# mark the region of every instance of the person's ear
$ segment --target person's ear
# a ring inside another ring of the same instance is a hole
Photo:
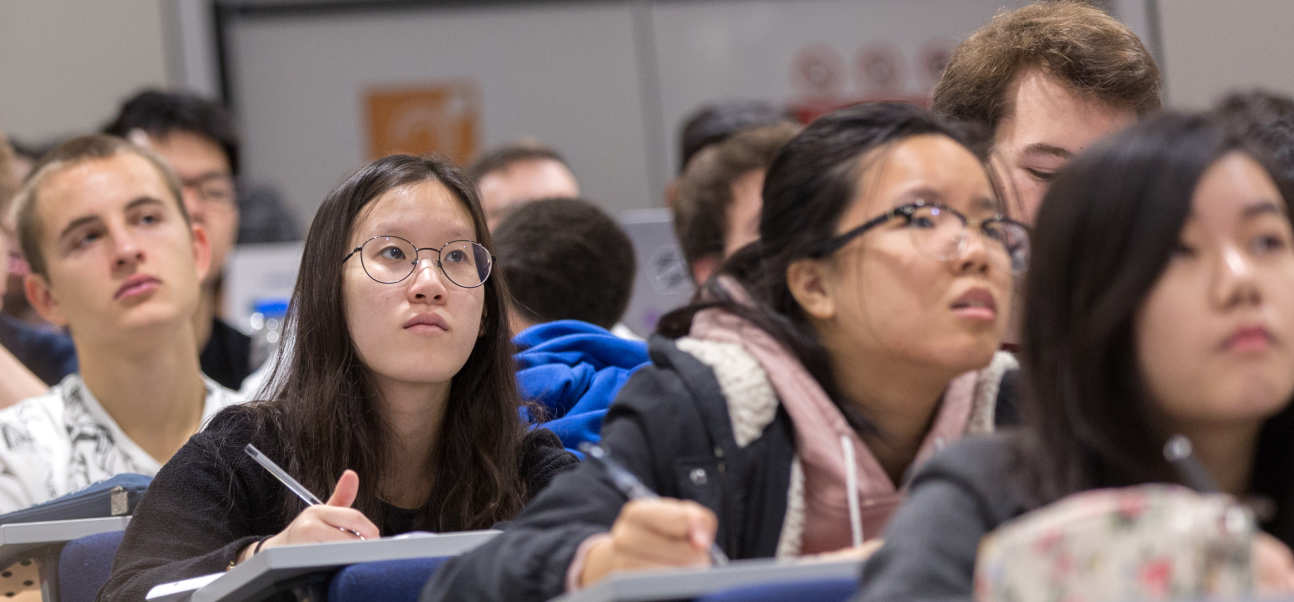
[[[192,248],[194,254],[195,266],[199,282],[205,282],[209,273],[212,268],[211,263],[211,250],[209,240],[205,228],[201,225],[194,223],[190,225],[191,231]]]
[[[67,327],[67,321],[61,309],[59,301],[51,289],[48,281],[44,276],[34,273],[30,273],[25,276],[23,281],[25,295],[29,303],[45,321],[60,327]]]
[[[786,269],[787,288],[809,318],[820,320],[829,320],[835,317],[836,312],[835,301],[827,284],[827,267],[823,261],[812,259],[801,259],[793,262]]]

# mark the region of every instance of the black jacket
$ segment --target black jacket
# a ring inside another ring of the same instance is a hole
[[[694,500],[712,510],[718,518],[716,542],[732,559],[774,557],[788,506],[791,467],[795,454],[793,428],[786,410],[779,404],[775,416],[756,439],[742,448],[735,441],[727,402],[713,370],[670,340],[655,337],[649,346],[652,364],[643,368],[629,380],[607,413],[602,429],[602,445],[647,486],[664,497]],[[595,464],[587,462],[554,480],[504,533],[470,553],[444,563],[424,590],[421,600],[543,600],[565,593],[567,572],[579,545],[589,536],[609,531],[626,499]]]
[[[293,494],[242,451],[249,440],[273,460],[281,457],[282,449],[275,437],[260,432],[252,442],[255,425],[246,412],[234,406],[215,416],[208,427],[192,437],[157,474],[131,520],[114,561],[111,576],[99,593],[99,600],[143,600],[150,588],[159,584],[222,571],[251,541],[278,533],[288,525],[282,516],[282,499]],[[578,463],[575,457],[563,449],[557,436],[544,429],[533,429],[526,437],[522,447],[521,470],[530,492],[541,491],[555,475]],[[418,512],[383,504],[381,523],[384,536],[412,530]]]

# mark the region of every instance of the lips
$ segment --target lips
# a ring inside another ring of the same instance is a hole
[[[1236,329],[1224,340],[1222,346],[1224,350],[1239,352],[1260,352],[1270,348],[1274,341],[1274,336],[1267,328],[1260,326],[1245,326]]]
[[[114,300],[119,300],[152,291],[161,284],[160,280],[154,277],[146,275],[137,275],[127,278],[125,281],[114,294]]]
[[[995,296],[985,288],[979,286],[968,290],[954,300],[950,307],[954,312],[963,317],[980,320],[994,320],[997,315],[997,306]]]
[[[433,313],[419,314],[406,321],[403,326],[404,330],[427,331],[437,329],[440,331],[448,331],[449,327],[447,321],[443,318]]]

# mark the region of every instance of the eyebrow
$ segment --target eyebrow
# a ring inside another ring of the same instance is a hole
[[[1057,146],[1045,143],[1034,143],[1025,147],[1022,154],[1040,154],[1053,156],[1064,159],[1068,159],[1072,157],[1073,153],[1067,149]]]
[[[99,215],[86,215],[73,220],[62,229],[58,236],[58,240],[64,238],[71,232],[78,228],[88,224],[100,221]],[[127,203],[123,210],[128,211],[143,205],[165,205],[161,200],[150,196],[141,196]]]
[[[1244,207],[1241,214],[1243,218],[1251,218],[1267,214],[1276,214],[1282,216],[1286,214],[1285,208],[1269,200],[1261,200]]]

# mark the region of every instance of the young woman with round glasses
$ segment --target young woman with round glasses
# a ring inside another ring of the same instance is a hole
[[[506,532],[480,549],[443,565],[425,590],[423,600],[458,599],[490,600],[545,599],[592,584],[615,571],[710,564],[713,544],[730,558],[789,557],[841,551],[864,554],[903,497],[910,468],[967,432],[991,431],[1002,378],[1015,361],[997,352],[1009,313],[1011,277],[1029,261],[1026,228],[998,215],[997,197],[982,162],[957,132],[915,106],[885,103],[855,106],[818,118],[787,144],[766,172],[759,241],[739,250],[704,287],[697,304],[667,316],[650,348],[652,363],[632,377],[606,415],[601,440],[608,453],[662,498],[627,500],[598,463],[586,462],[538,496]]]
[[[489,236],[475,190],[456,168],[434,158],[391,156],[359,169],[325,199],[310,227],[288,320],[290,348],[284,350],[270,378],[266,400],[223,411],[160,470],[126,533],[103,594],[108,599],[140,599],[158,583],[224,570],[269,547],[370,537],[416,530],[448,531],[486,528],[511,517],[557,473],[576,463],[549,430],[525,430],[519,412],[503,284],[492,272]],[[249,442],[327,502],[307,507],[243,451]]]
[[[1196,598],[1227,578],[1220,570],[1189,574],[1167,554],[1146,545],[1144,567],[1118,565],[1112,570],[1069,553],[1069,542],[1090,535],[1091,515],[1051,504],[1065,498],[1071,504],[1093,500],[1093,491],[1161,482],[1217,491],[1257,503],[1260,533],[1254,540],[1250,580],[1260,593],[1294,593],[1294,361],[1294,189],[1273,177],[1256,153],[1204,116],[1166,114],[1146,120],[1083,153],[1061,171],[1046,195],[1036,222],[1037,252],[1026,283],[1021,412],[1025,430],[964,441],[933,458],[914,479],[911,496],[892,522],[882,549],[863,568],[861,601],[991,599],[1013,565],[976,573],[983,538],[1025,514],[1044,507],[1084,526],[1050,520],[1037,540],[1023,542],[1056,561],[1054,574],[1034,567],[1014,571],[1064,599],[1062,587],[1100,584],[1099,575],[1121,574],[1148,599],[1158,587],[1158,599]],[[1150,489],[1099,492],[1126,496],[1104,535],[1108,546],[1113,535],[1145,527],[1144,539],[1184,543],[1183,528],[1163,525],[1192,524],[1190,515],[1178,513],[1174,520],[1137,522]],[[1183,435],[1194,450],[1195,471],[1171,465],[1165,445]],[[1217,522],[1194,526],[1200,569],[1210,565],[1207,537]]]

